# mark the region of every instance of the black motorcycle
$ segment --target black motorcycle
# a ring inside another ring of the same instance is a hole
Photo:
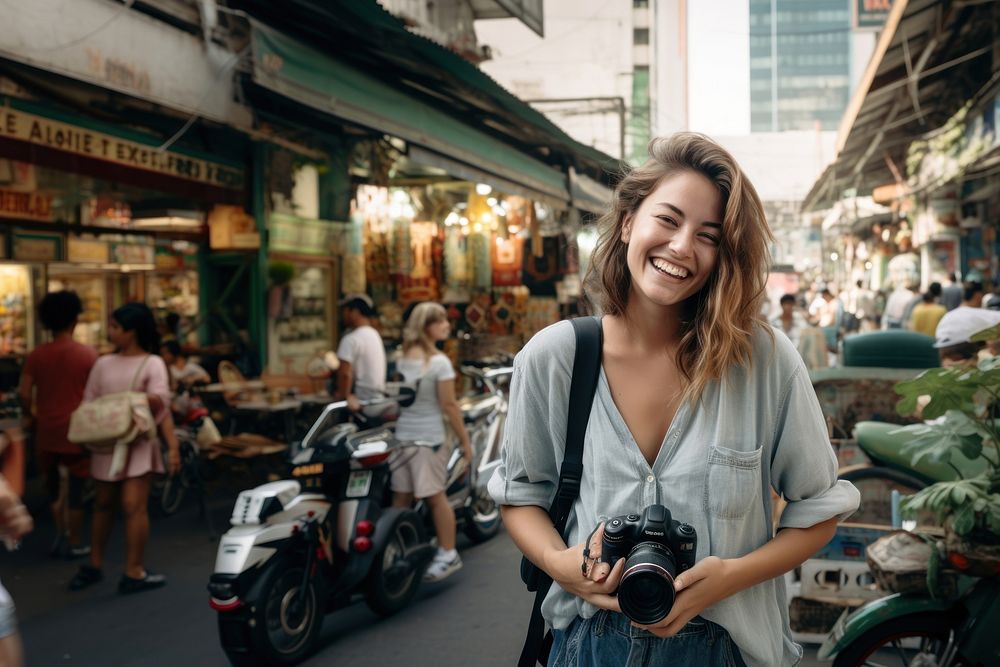
[[[306,435],[292,461],[291,478],[263,485],[239,494],[231,519],[232,528],[220,539],[215,567],[209,585],[211,607],[218,612],[220,640],[233,665],[293,664],[306,656],[314,647],[325,614],[363,598],[374,612],[387,616],[405,607],[415,595],[434,552],[420,517],[412,510],[387,507],[390,474],[389,459],[398,445],[389,427],[378,426],[361,430],[356,423],[333,424],[347,403],[328,404]],[[404,406],[413,402],[414,393],[404,388],[395,400]],[[386,404],[383,399],[367,405]]]

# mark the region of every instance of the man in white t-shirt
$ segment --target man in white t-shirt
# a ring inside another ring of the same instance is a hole
[[[360,401],[383,397],[385,389],[387,367],[384,345],[380,334],[371,325],[377,314],[371,298],[363,294],[351,294],[341,301],[341,319],[350,331],[342,338],[337,351],[339,362],[335,400],[347,400],[349,409],[356,411],[360,409]]]

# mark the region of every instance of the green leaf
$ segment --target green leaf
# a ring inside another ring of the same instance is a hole
[[[912,425],[893,431],[894,433],[902,431],[909,433],[913,437],[900,447],[901,453],[910,457],[912,465],[916,466],[925,459],[938,464],[950,463],[953,451],[975,452],[974,459],[982,449],[982,439],[978,432],[979,428],[975,421],[959,410],[949,410],[940,422]]]
[[[974,511],[971,506],[965,506],[957,511],[953,516],[953,525],[955,532],[961,535],[966,535],[972,530],[975,524],[975,520],[976,516]]]

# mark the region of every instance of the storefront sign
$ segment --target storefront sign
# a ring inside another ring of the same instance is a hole
[[[854,29],[859,30],[879,30],[883,27],[891,9],[892,4],[892,0],[853,0],[854,9],[853,24]]]
[[[170,151],[160,151],[156,147],[56,121],[6,106],[0,110],[0,136],[120,165],[214,186],[236,189],[243,188],[243,173],[240,169]]]
[[[322,220],[312,220],[285,214],[273,214],[269,217],[270,247],[272,251],[324,256],[332,256],[338,233],[344,227],[340,224]]]
[[[154,247],[151,245],[143,245],[123,243],[113,243],[111,246],[111,262],[119,264],[129,264],[154,265]]]
[[[12,255],[14,260],[26,262],[45,262],[58,261],[62,259],[63,237],[57,234],[31,233],[19,233],[15,232],[13,236]]]
[[[110,253],[109,246],[107,242],[94,239],[86,239],[70,236],[67,242],[67,258],[69,262],[90,263],[96,263],[105,264],[110,261]]]
[[[40,221],[53,221],[52,204],[52,195],[35,192],[18,192],[0,188],[0,217]]]

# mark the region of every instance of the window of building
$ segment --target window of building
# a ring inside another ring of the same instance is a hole
[[[648,8],[649,4],[649,0],[633,0],[633,8]]]
[[[633,43],[636,45],[649,45],[649,28],[635,28],[633,32]]]

